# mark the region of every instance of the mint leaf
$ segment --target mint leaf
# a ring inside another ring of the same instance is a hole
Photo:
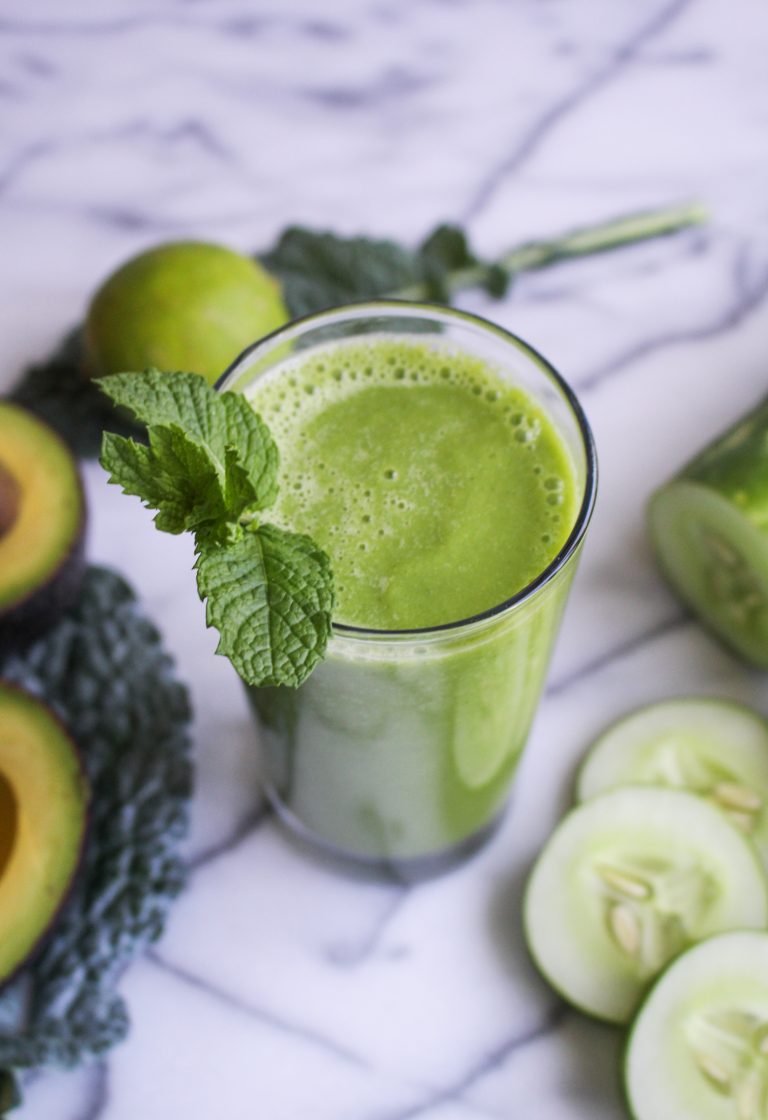
[[[139,444],[132,440],[109,433],[103,433],[100,463],[109,474],[109,482],[120,485],[125,493],[139,497],[151,508],[158,509],[168,496],[162,481],[157,477],[153,469],[153,457],[148,447]]]
[[[278,451],[268,428],[242,395],[231,393],[218,393],[197,374],[180,373],[166,374],[153,369],[140,373],[123,373],[100,379],[98,384],[114,403],[129,411],[142,423],[154,425],[177,425],[193,441],[205,447],[225,478],[227,448],[234,449],[242,471],[247,475],[254,495],[247,502],[257,502],[259,510],[272,506],[277,494]]]
[[[227,656],[244,681],[267,685],[299,685],[323,657],[331,629],[333,589],[329,558],[307,537],[264,524],[256,529],[243,530],[228,544],[214,544],[198,539],[197,579],[200,596],[206,600],[206,621],[220,632],[218,652]]]
[[[97,379],[100,388],[114,403],[131,412],[136,419],[146,424],[177,424],[185,429],[191,437],[209,443],[218,436],[221,428],[221,416],[217,395],[209,391],[210,387],[199,375],[184,373],[167,374],[152,368],[140,373],[128,372]]]
[[[158,507],[157,528],[170,533],[179,533],[226,517],[228,512],[225,490],[225,482],[218,464],[205,446],[194,442],[178,425],[161,425],[149,428],[149,448],[153,469],[165,489],[166,497]]]
[[[106,433],[103,442],[102,464],[110,473],[110,482],[120,484],[125,492],[138,496],[150,507],[157,510],[156,525],[162,531],[177,534],[226,517],[227,511],[224,474],[204,446],[194,443],[177,424],[150,428],[148,448],[118,435]]]
[[[266,509],[273,505],[278,493],[278,449],[266,424],[241,394],[229,393],[216,394],[222,408],[225,425],[225,473],[229,480],[230,474],[226,467],[227,449],[232,451],[231,461],[237,456],[238,468],[237,474],[244,473],[258,498],[258,509]]]
[[[219,652],[225,654],[248,685],[299,685],[323,656],[331,633],[333,581],[328,557],[310,539],[258,521],[256,514],[274,502],[277,492],[277,449],[268,429],[242,396],[218,393],[197,375],[177,373],[164,375],[153,370],[140,374],[119,374],[99,382],[112,399],[148,426],[148,446],[111,433],[104,434],[101,461],[112,481],[157,510],[156,527],[173,534],[188,530],[195,533],[198,591],[206,603],[206,622],[220,631]]]

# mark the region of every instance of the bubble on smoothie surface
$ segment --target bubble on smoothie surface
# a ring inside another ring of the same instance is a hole
[[[372,599],[365,607],[385,629],[399,615],[395,600],[406,581],[430,599],[429,578],[457,588],[463,618],[504,601],[537,576],[561,548],[575,520],[577,489],[568,450],[541,407],[523,390],[505,381],[478,357],[431,348],[418,341],[349,342],[304,355],[268,374],[251,389],[251,401],[270,426],[281,455],[281,491],[271,516],[289,528],[312,535],[331,554],[341,609],[369,587]],[[479,556],[500,574],[472,597]],[[530,542],[528,562],[521,563],[521,535]],[[482,508],[496,497],[500,505],[485,517]],[[357,625],[375,625],[370,618],[346,618]],[[516,560],[505,573],[504,550]],[[403,393],[410,394],[408,409],[402,410]]]

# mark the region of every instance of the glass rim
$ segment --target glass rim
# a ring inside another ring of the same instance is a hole
[[[431,318],[462,322],[496,336],[529,358],[558,389],[575,418],[585,453],[586,467],[583,498],[571,532],[558,552],[544,569],[511,597],[481,612],[457,620],[426,627],[390,629],[376,629],[332,621],[333,635],[344,639],[423,639],[431,635],[458,632],[503,616],[528,602],[563,570],[582,542],[593,513],[597,490],[597,455],[593,433],[579,400],[565,379],[538,350],[514,333],[475,313],[431,302],[390,299],[377,299],[351,302],[310,313],[292,320],[251,344],[242,351],[215,382],[216,391],[226,391],[227,383],[254,354],[283,344],[308,328],[341,318],[353,320],[396,313],[401,318]]]

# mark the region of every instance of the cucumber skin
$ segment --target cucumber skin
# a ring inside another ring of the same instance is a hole
[[[637,1007],[627,1028],[621,1059],[621,1086],[622,1094],[629,1116],[634,1120],[643,1120],[635,1110],[632,1104],[629,1085],[629,1056],[637,1024],[644,1009],[654,992],[657,986],[678,961],[688,953],[719,938],[728,937],[732,932],[749,933],[754,933],[760,936],[766,936],[763,930],[744,930],[742,931],[728,931],[711,935],[694,943],[669,961],[654,978],[653,982],[644,994]]]
[[[711,940],[711,938],[704,938],[670,960],[658,973],[636,1007],[630,1023],[626,1027],[625,1038],[620,1061],[620,1074],[621,1092],[628,1114],[632,1120],[641,1120],[633,1106],[629,1084],[629,1058],[637,1023],[656,986],[674,965],[689,949]],[[722,936],[715,933],[712,937]]]
[[[652,493],[646,508],[646,523],[653,550],[662,573],[676,594],[697,616],[708,631],[741,659],[763,670],[768,670],[768,642],[764,651],[744,646],[705,616],[687,594],[684,586],[671,576],[664,561],[662,548],[654,527],[654,504],[657,498],[681,482],[692,483],[711,490],[727,502],[760,533],[765,535],[768,547],[768,398],[766,398],[698,453],[669,480]]]
[[[684,466],[673,481],[686,480],[710,487],[732,503],[757,526],[768,531],[768,399],[743,417]]]
[[[699,945],[734,931],[729,929],[719,931],[695,940],[664,964],[660,970],[646,986],[628,1017],[616,1017],[595,1010],[566,992],[543,965],[535,948],[536,940],[529,915],[532,908],[530,901],[534,874],[542,852],[566,819],[575,812],[582,810],[591,803],[613,797],[619,792],[633,789],[649,791],[654,790],[679,794],[691,800],[710,805],[706,800],[687,790],[677,790],[661,786],[640,785],[636,786],[619,786],[598,794],[588,800],[574,805],[561,816],[544,843],[528,872],[522,896],[521,918],[524,946],[530,962],[541,979],[568,1007],[572,1008],[589,1020],[604,1026],[631,1031],[640,1009],[660,978],[679,957]],[[740,836],[753,858],[754,864],[758,871],[767,913],[768,909],[768,880],[758,848],[752,840],[727,821],[725,814],[721,814],[725,823]],[[744,926],[744,930],[750,932],[763,932],[763,927]],[[716,806],[710,806],[718,813]]]
[[[632,719],[658,707],[660,703],[699,704],[703,703],[733,709],[739,714],[746,714],[764,727],[768,736],[768,719],[749,705],[731,698],[717,695],[686,694],[681,696],[669,697],[661,701],[652,701],[642,704],[610,722],[591,742],[584,752],[574,774],[571,786],[571,805],[576,806],[589,799],[581,792],[582,776],[595,747],[622,725]],[[625,781],[612,788],[620,788],[628,785],[645,784]],[[592,796],[599,796],[605,792],[610,792],[607,788]],[[670,786],[660,788],[678,788]]]

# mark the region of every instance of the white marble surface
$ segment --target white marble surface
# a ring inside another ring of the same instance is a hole
[[[579,391],[595,430],[603,472],[598,509],[562,633],[549,686],[518,781],[513,811],[493,843],[462,871],[410,890],[354,879],[295,852],[259,807],[252,737],[237,680],[213,651],[193,589],[187,542],[158,536],[140,507],[107,489],[97,466],[85,471],[92,508],[91,556],[126,570],[160,623],[195,696],[198,784],[189,844],[190,883],[158,948],[123,977],[134,1024],[129,1038],[102,1066],[38,1079],[28,1090],[23,1120],[210,1120],[411,1120],[540,1117],[544,1120],[617,1120],[625,1115],[618,1088],[619,1034],[565,1010],[532,972],[521,943],[519,899],[526,868],[565,803],[575,759],[598,727],[635,703],[685,691],[720,693],[768,707],[764,678],[741,667],[685,618],[658,578],[643,534],[642,508],[649,491],[695,449],[764,393],[768,382],[768,9],[758,0],[337,0],[333,7],[304,0],[6,0],[0,11],[0,98],[4,108],[0,172],[0,316],[4,353],[0,384],[7,385],[79,318],[94,284],[129,254],[160,239],[187,235],[219,239],[245,249],[264,247],[289,221],[416,240],[440,219],[464,220],[484,251],[637,208],[697,197],[712,207],[712,222],[702,231],[524,278],[502,303],[471,295],[462,302],[522,334],[549,356]]]

